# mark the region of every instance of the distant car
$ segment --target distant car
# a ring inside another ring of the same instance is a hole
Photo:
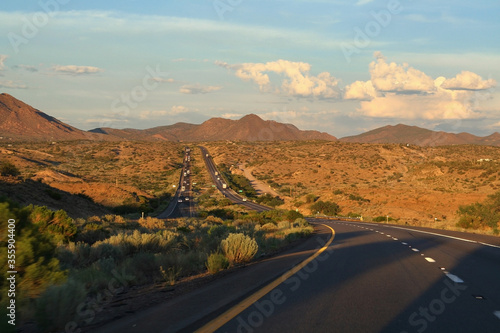
[[[178,200],[178,203],[182,203],[182,199],[180,197]]]
[[[217,180],[220,180],[220,177],[217,177]]]
[[[189,197],[187,197],[186,196],[185,201],[189,201]]]
[[[247,200],[247,198],[243,198],[243,201],[246,202]]]

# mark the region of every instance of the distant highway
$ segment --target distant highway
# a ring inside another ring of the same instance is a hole
[[[191,154],[190,148],[186,147],[185,150],[185,155],[183,161],[183,166],[178,186],[175,194],[169,205],[165,211],[158,215],[158,218],[163,219],[167,218],[190,217],[196,216],[196,210],[191,191],[192,187],[191,174]]]
[[[244,198],[239,195],[228,186],[225,181],[222,177],[208,151],[204,146],[200,146],[201,152],[205,162],[208,171],[217,189],[227,198],[233,203],[241,205],[251,210],[259,212],[267,211],[272,210],[272,208],[249,201],[245,201]],[[226,184],[226,187],[223,186]]]

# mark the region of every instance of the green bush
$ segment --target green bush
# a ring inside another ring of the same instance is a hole
[[[20,173],[19,169],[13,164],[7,161],[4,161],[0,163],[0,175],[5,176],[18,176]]]
[[[241,233],[236,234],[231,232],[228,237],[221,241],[221,247],[225,255],[231,263],[242,263],[249,262],[256,254],[258,250],[258,245],[256,241],[250,237],[245,235]]]
[[[331,216],[335,216],[339,214],[340,213],[340,209],[339,205],[334,202],[326,201],[317,201],[310,207],[311,211],[315,212],[319,212],[326,215]]]
[[[212,253],[208,258],[206,264],[207,269],[209,273],[214,274],[229,267],[229,261],[223,254],[219,253]]]
[[[68,282],[62,285],[49,287],[36,302],[36,316],[39,326],[44,332],[55,331],[60,331],[64,330],[67,323],[75,320],[77,307],[84,302],[86,296],[86,292],[83,285],[73,280],[68,280]]]

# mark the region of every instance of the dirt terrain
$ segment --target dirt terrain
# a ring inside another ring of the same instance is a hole
[[[488,195],[500,190],[500,147],[466,145],[435,147],[426,147],[391,144],[367,144],[332,142],[298,142],[264,143],[260,144],[227,142],[226,143],[207,143],[217,163],[237,164],[244,163],[248,166],[254,168],[253,175],[274,187],[286,201],[284,207],[291,209],[297,208],[306,215],[310,213],[307,195],[313,194],[316,199],[334,201],[341,206],[342,214],[355,213],[363,216],[365,220],[380,216],[388,216],[404,223],[442,228],[454,225],[457,219],[456,212],[459,206],[484,200]]]
[[[458,206],[479,202],[500,189],[500,147],[467,145],[426,147],[391,144],[366,144],[319,141],[261,142],[204,142],[217,164],[225,163],[241,174],[238,164],[244,164],[258,180],[278,193],[286,202],[279,208],[296,209],[305,214],[315,213],[308,209],[315,200],[332,201],[340,205],[342,215],[359,214],[367,221],[380,216],[387,216],[402,223],[450,229],[456,224]],[[10,161],[21,170],[21,178],[40,183],[63,192],[88,197],[103,207],[114,207],[139,200],[159,198],[166,193],[174,193],[185,144],[165,142],[152,143],[140,142],[82,142],[4,145],[0,147],[0,160]],[[192,177],[200,194],[211,186],[196,145],[191,144],[196,171]],[[57,200],[58,195],[44,189],[39,194],[56,208],[62,208],[64,200]],[[23,197],[22,191],[27,192],[22,202],[34,201],[29,189],[22,190],[18,183],[16,197]],[[4,179],[0,194],[6,194],[7,183],[14,181]],[[87,208],[92,215],[100,210]],[[40,197],[36,203],[44,204]]]

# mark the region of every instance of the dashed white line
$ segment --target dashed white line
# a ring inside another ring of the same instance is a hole
[[[493,313],[499,320],[500,318],[500,311],[496,311]]]
[[[447,277],[453,281],[453,282],[458,283],[464,283],[464,281],[462,279],[455,275],[450,273],[445,273]]]
[[[424,259],[427,260],[429,262],[434,263],[435,261],[433,258],[427,257]]]

